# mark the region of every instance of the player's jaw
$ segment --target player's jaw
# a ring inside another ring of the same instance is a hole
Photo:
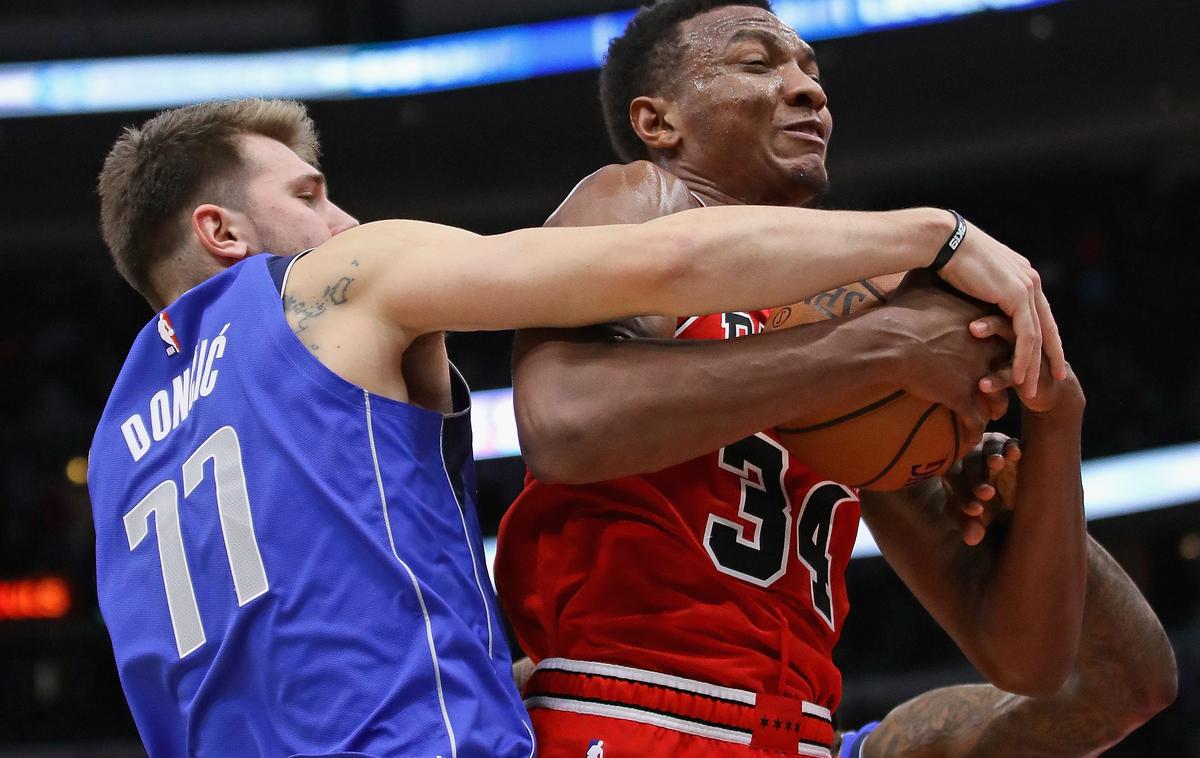
[[[734,200],[745,203],[779,205],[805,205],[825,193],[829,182],[825,161],[831,123],[827,115],[789,105],[783,98],[763,91],[752,97],[741,92],[683,108],[692,111],[681,118],[679,147],[671,161],[673,170],[684,178],[694,177],[714,186]]]

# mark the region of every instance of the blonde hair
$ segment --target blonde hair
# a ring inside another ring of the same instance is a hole
[[[190,210],[205,202],[236,206],[242,196],[236,180],[243,166],[237,137],[255,133],[283,143],[309,164],[318,165],[319,141],[314,125],[303,104],[288,100],[243,99],[199,104],[161,112],[138,128],[128,127],[107,154],[98,182],[102,235],[119,272],[133,288],[153,303],[155,296],[152,274],[158,264],[176,253],[186,239]]]

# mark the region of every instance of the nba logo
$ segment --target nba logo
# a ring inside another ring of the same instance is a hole
[[[593,740],[589,745],[586,758],[603,758],[604,754],[604,740]]]
[[[166,311],[161,311],[159,315],[157,327],[160,338],[166,345],[166,352],[168,356],[173,356],[181,352],[181,347],[170,319]]]

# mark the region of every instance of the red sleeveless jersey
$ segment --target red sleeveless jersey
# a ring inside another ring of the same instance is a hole
[[[495,571],[499,594],[522,648],[534,661],[554,657],[619,664],[755,691],[806,700],[834,710],[841,697],[841,677],[830,657],[849,607],[843,576],[857,533],[860,511],[855,491],[820,478],[793,459],[768,431],[655,473],[582,486],[546,484],[531,477],[501,523]],[[726,339],[762,331],[768,311],[681,318],[675,337],[682,339]]]

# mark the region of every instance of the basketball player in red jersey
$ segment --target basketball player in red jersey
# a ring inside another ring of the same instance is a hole
[[[855,536],[860,506],[856,493],[805,469],[763,430],[855,395],[885,371],[901,388],[961,411],[976,440],[988,416],[1004,412],[1004,377],[985,377],[998,355],[1000,320],[946,292],[902,287],[886,306],[844,322],[737,340],[761,331],[767,312],[731,313],[680,319],[641,318],[588,330],[523,332],[516,347],[515,386],[522,445],[534,476],[502,525],[496,579],[520,642],[538,665],[526,692],[544,756],[581,755],[602,741],[609,754],[742,754],[748,747],[824,756],[833,744],[831,713],[840,698],[840,676],[829,657],[848,607],[842,577]],[[805,205],[823,191],[830,119],[812,51],[759,2],[669,1],[642,12],[611,50],[601,87],[614,144],[631,165],[609,167],[583,181],[548,223],[570,226],[642,221],[707,204]],[[1025,376],[1027,455],[1009,535],[997,561],[963,564],[962,547],[943,545],[940,525],[906,545],[912,519],[892,518],[895,501],[882,498],[869,517],[910,585],[988,679],[1011,690],[1040,695],[1059,688],[1076,653],[1086,570],[1078,450],[1083,397],[1072,375],[1043,371],[1040,383]],[[946,505],[938,490],[921,491],[922,503]]]

